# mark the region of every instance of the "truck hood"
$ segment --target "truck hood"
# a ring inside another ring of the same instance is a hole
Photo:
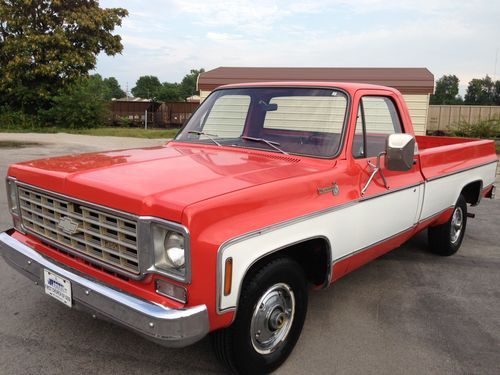
[[[304,162],[304,158],[249,150],[172,143],[159,147],[103,152],[44,159],[14,164],[9,171],[9,175],[15,177],[20,181],[43,189],[138,215],[157,216],[180,223],[183,209],[190,204],[238,190],[304,174],[318,171],[319,165],[313,162]],[[329,163],[329,169],[334,165]]]

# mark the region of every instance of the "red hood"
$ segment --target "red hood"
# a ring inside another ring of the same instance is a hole
[[[174,221],[180,222],[183,209],[193,203],[238,190],[286,178],[298,176],[318,170],[318,164],[313,162],[309,163],[298,157],[238,149],[232,149],[172,143],[168,145],[151,148],[104,152],[44,159],[16,164],[10,167],[9,175],[15,177],[20,181],[48,190],[98,204],[139,215],[159,216]]]

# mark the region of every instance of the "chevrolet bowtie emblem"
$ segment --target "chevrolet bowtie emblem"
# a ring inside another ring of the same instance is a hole
[[[71,235],[77,233],[79,230],[79,224],[68,217],[62,217],[59,221],[57,225],[57,227],[61,229],[64,233]]]

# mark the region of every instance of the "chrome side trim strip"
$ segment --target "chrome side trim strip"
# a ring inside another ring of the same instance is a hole
[[[426,182],[430,182],[436,180],[447,177],[467,171],[486,166],[494,163],[497,164],[499,163],[499,159],[495,161],[487,162],[473,167],[467,168],[462,169],[457,171],[452,172],[442,175],[435,177],[431,177],[433,178],[426,179]]]
[[[419,182],[414,184],[403,187],[392,189],[391,188],[387,191],[382,192],[378,194],[376,194],[369,196],[360,198],[358,201],[361,202],[380,197],[389,194],[398,192],[404,190],[415,188],[419,186],[424,185],[424,182]]]

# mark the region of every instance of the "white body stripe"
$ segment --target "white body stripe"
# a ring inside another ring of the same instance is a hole
[[[461,191],[466,184],[476,181],[483,181],[483,187],[493,184],[495,179],[497,163],[491,163],[486,165],[459,173],[427,182],[425,189],[425,197],[422,209],[421,220],[425,219],[440,211],[454,205]]]
[[[475,180],[484,180],[484,187],[493,182],[495,174],[496,163],[456,174],[403,190],[397,191],[377,197],[345,205],[327,212],[291,222],[245,236],[238,240],[226,242],[219,250],[218,265],[218,312],[234,309],[237,305],[242,281],[248,269],[259,259],[270,253],[294,243],[301,242],[307,238],[324,237],[330,241],[332,253],[332,261],[342,258],[364,248],[386,239],[412,227],[419,221],[454,205],[463,186]],[[229,257],[233,258],[232,291],[227,297],[220,293],[224,278],[223,269],[224,262]]]

